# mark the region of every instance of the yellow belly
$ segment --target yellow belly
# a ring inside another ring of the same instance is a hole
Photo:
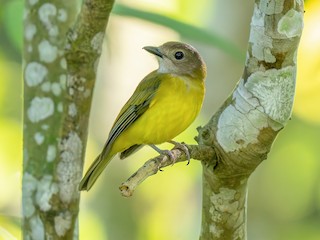
[[[171,140],[186,129],[194,120],[200,111],[202,105],[204,94],[204,85],[202,81],[192,80],[187,78],[183,79],[175,77],[171,77],[161,82],[156,94],[151,102],[149,107],[140,118],[127,129],[116,139],[112,148],[112,153],[120,152],[135,144],[159,144]]]

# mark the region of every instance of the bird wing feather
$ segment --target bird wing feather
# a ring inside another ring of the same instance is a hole
[[[108,138],[101,154],[102,159],[108,154],[114,142],[120,134],[133,124],[149,107],[151,102],[154,97],[161,82],[161,76],[154,71],[145,77],[140,83],[131,97],[126,103],[121,110],[116,119],[111,130]]]
[[[104,147],[101,153],[97,157],[90,167],[85,175],[81,181],[79,185],[79,190],[89,190],[92,186],[96,180],[113,156],[113,152],[110,156],[110,151],[113,144],[119,135],[129,127],[148,109],[153,98],[156,93],[161,81],[161,77],[153,72],[148,75],[140,82],[135,91],[131,97],[124,106],[121,110],[113,125],[108,138]],[[128,151],[124,151],[124,155],[128,156],[136,150],[140,145],[134,145],[129,147]]]

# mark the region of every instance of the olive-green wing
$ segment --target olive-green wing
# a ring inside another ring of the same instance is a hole
[[[109,154],[112,146],[114,142],[120,134],[128,128],[133,123],[148,109],[151,102],[156,93],[161,81],[161,77],[155,72],[151,72],[146,78],[141,81],[133,94],[121,110],[110,132],[109,136],[105,145],[101,153],[95,160],[89,168],[87,172],[81,181],[79,185],[79,190],[89,190],[112,158],[115,153]],[[141,146],[138,145],[134,145],[129,148],[125,150],[121,157],[127,156],[131,154]]]
[[[118,136],[135,122],[148,108],[153,98],[156,93],[161,81],[161,75],[157,74],[156,72],[152,72],[143,79],[139,84],[131,97],[123,107],[120,112],[114,123],[101,155],[102,159],[107,155],[111,147]]]
[[[132,146],[120,153],[120,159],[124,159],[126,158],[137,151],[145,145],[143,145],[136,144]]]

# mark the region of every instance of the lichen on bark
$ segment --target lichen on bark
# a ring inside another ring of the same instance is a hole
[[[84,0],[79,14],[78,1],[51,1],[47,2],[35,1],[26,1],[25,5],[24,30],[24,133],[23,141],[24,145],[23,184],[23,239],[77,239],[78,235],[77,222],[79,207],[79,197],[78,186],[82,173],[87,135],[88,121],[97,64],[99,60],[105,30],[114,0],[107,1],[97,0]]]

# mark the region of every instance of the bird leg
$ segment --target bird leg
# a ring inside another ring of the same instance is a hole
[[[173,149],[179,149],[185,153],[188,163],[186,164],[189,165],[190,161],[190,154],[188,149],[185,145],[185,144],[173,141],[174,140],[167,141],[175,146],[174,147]],[[176,161],[176,159],[175,157],[170,150],[164,150],[160,149],[153,144],[148,145],[151,147],[160,154],[163,155],[167,155],[172,162],[173,162],[172,165],[174,165]],[[161,171],[161,162],[159,166],[159,170]]]
[[[187,165],[189,165],[190,161],[190,154],[188,149],[184,143],[181,143],[171,140],[167,142],[170,143],[174,145],[174,148],[172,149],[179,149],[185,153],[188,163],[187,161]]]
[[[153,144],[148,145],[160,154],[160,155],[164,155],[168,156],[168,157],[173,163],[174,164],[176,160],[174,156],[170,150],[164,150],[160,149],[156,146]],[[161,163],[163,162],[161,162],[158,169],[161,171]]]

